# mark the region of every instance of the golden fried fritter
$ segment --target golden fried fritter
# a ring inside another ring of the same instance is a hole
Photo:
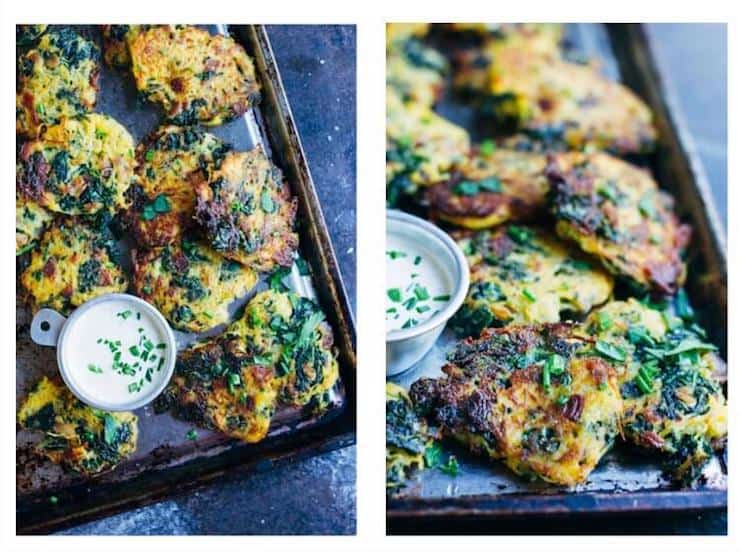
[[[201,178],[207,178],[212,170],[219,167],[224,156],[231,148],[214,136],[196,127],[183,127],[170,125],[161,127],[151,134],[137,147],[136,156],[138,163],[137,169],[140,185],[132,210],[129,214],[129,223],[134,236],[138,243],[147,248],[161,247],[175,241],[183,232],[194,224],[195,206],[195,182]]]
[[[727,435],[727,405],[721,387],[713,375],[718,369],[715,348],[706,342],[703,330],[694,324],[688,324],[669,311],[659,311],[634,299],[610,303],[592,313],[586,321],[583,333],[594,340],[594,350],[611,361],[618,370],[618,379],[624,404],[622,419],[623,434],[630,441],[641,447],[661,452],[667,456],[667,469],[673,479],[683,484],[692,484],[699,477],[702,468],[712,455],[712,448],[722,445]],[[681,314],[690,320],[692,314],[684,308]]]
[[[291,292],[269,290],[258,294],[248,303],[243,316],[228,327],[224,334],[227,339],[235,339],[239,346],[262,361],[274,366],[280,387],[279,400],[284,404],[295,406],[311,405],[315,408],[322,408],[327,399],[326,395],[338,380],[338,365],[333,352],[333,335],[323,313],[316,303],[306,298],[302,298]]]
[[[260,100],[260,95],[253,64],[242,47],[231,38],[223,35],[210,35],[207,31],[191,26],[170,26],[155,26],[137,34],[128,42],[133,74],[139,91],[150,101],[161,104],[169,120],[174,124],[185,125],[200,123],[207,125],[219,125],[239,117]]]
[[[439,182],[448,176],[452,166],[463,161],[470,148],[470,139],[467,131],[441,117],[428,107],[417,102],[403,102],[394,89],[386,87],[387,96],[386,145],[386,167],[387,201],[389,205],[394,205],[401,194],[413,194],[419,186],[426,186]]]
[[[496,230],[460,235],[458,243],[466,254],[470,268],[470,285],[465,302],[450,322],[450,326],[458,335],[477,336],[483,328],[511,324],[559,322],[564,314],[582,314],[603,303],[610,297],[613,289],[613,280],[607,273],[540,228],[510,225]]]
[[[111,470],[136,450],[138,430],[138,419],[132,412],[104,412],[90,407],[79,401],[60,380],[44,378],[38,381],[21,406],[18,415],[18,423],[25,429],[45,433],[35,450],[53,462],[85,475],[92,475]]]
[[[16,192],[16,255],[19,255],[31,249],[39,239],[45,227],[53,218],[53,214],[42,207],[35,202]]]
[[[60,123],[65,118],[76,117],[92,110],[95,106],[99,84],[99,51],[96,45],[71,29],[51,30],[43,35],[36,46],[23,54],[18,61],[18,69],[16,99],[16,133],[32,139],[38,137],[42,130],[48,126]]]
[[[115,120],[105,115],[93,113],[73,119],[64,119],[60,124],[49,127],[41,138],[25,143],[21,149],[16,170],[16,185],[19,192],[51,211],[73,215],[97,213],[102,210],[114,212],[127,206],[126,192],[135,179],[134,141],[127,130]]]
[[[448,180],[427,189],[431,217],[460,227],[477,230],[493,227],[508,221],[522,221],[531,220],[545,208],[549,183],[544,173],[546,157],[540,154],[493,148],[477,148]]]
[[[502,460],[516,473],[528,477],[537,477],[556,485],[572,486],[584,481],[613,443],[619,432],[619,420],[622,404],[614,371],[606,361],[596,356],[581,356],[584,344],[574,333],[572,326],[565,324],[545,324],[536,326],[517,326],[485,331],[478,340],[466,340],[460,343],[443,369],[447,376],[440,379],[421,379],[412,385],[410,396],[417,409],[439,424],[444,435],[454,438],[469,447],[473,452]]]
[[[131,66],[131,58],[129,50],[129,43],[139,34],[153,25],[102,25],[101,33],[102,32],[104,48],[104,59],[109,66],[122,68]]]
[[[404,101],[413,101],[430,106],[435,103],[443,89],[445,75],[449,69],[447,61],[442,54],[414,39],[409,39],[399,44],[388,52],[386,60],[386,84],[395,89]]]
[[[590,67],[562,60],[552,55],[534,52],[518,47],[495,48],[484,80],[479,70],[459,73],[456,79],[457,86],[472,91],[478,97],[481,110],[495,118],[500,126],[522,130],[535,137],[551,141],[563,141],[571,149],[593,148],[607,150],[620,154],[644,153],[653,149],[656,139],[656,131],[652,123],[652,114],[647,106],[630,90],[618,83],[609,80]]]
[[[279,169],[273,165],[259,146],[248,152],[231,152],[225,156],[220,167],[212,172],[209,179],[201,179],[195,184],[196,198],[196,218],[204,230],[212,247],[226,257],[237,261],[256,270],[267,272],[278,266],[291,266],[298,243],[298,236],[293,230],[297,204]]]
[[[128,288],[127,279],[119,264],[119,251],[114,238],[106,227],[94,227],[89,223],[70,218],[63,218],[55,221],[43,235],[38,245],[31,253],[29,264],[21,274],[20,281],[31,307],[34,312],[43,307],[48,307],[67,314],[86,301],[106,293],[123,292]]]
[[[600,259],[606,268],[640,289],[648,289],[670,294],[675,292],[685,279],[686,267],[682,257],[690,237],[690,227],[680,223],[673,210],[673,198],[659,189],[648,172],[603,153],[584,154],[578,153],[565,153],[552,156],[546,172],[551,184],[551,209],[556,219],[556,230],[559,236],[575,243],[584,251]]]
[[[155,306],[176,329],[194,332],[202,332],[229,321],[228,305],[246,294],[257,282],[257,274],[248,268],[223,257],[206,245],[185,237],[162,248],[133,252],[133,287],[136,294]]]
[[[386,489],[402,486],[410,475],[424,469],[424,452],[432,442],[427,433],[427,426],[425,420],[417,416],[408,395],[404,389],[390,382],[386,382]]]
[[[209,341],[191,347],[179,355],[174,375],[168,388],[157,400],[158,410],[174,408],[178,415],[247,442],[256,442],[266,437],[273,414],[279,405],[305,407],[320,411],[328,405],[328,393],[338,378],[338,365],[332,350],[333,336],[318,306],[311,301],[287,292],[268,290],[257,295],[249,302],[241,319],[229,326],[223,334]]]

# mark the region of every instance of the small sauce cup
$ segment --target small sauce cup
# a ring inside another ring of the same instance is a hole
[[[432,224],[419,218],[397,210],[386,210],[386,231],[389,241],[407,243],[410,250],[420,250],[433,258],[435,269],[442,271],[440,279],[450,283],[449,299],[436,313],[415,325],[406,328],[394,329],[386,332],[386,376],[394,376],[406,371],[423,357],[432,347],[444,329],[447,322],[459,308],[464,300],[469,286],[469,267],[463,252],[450,236]]]
[[[128,411],[143,407],[155,399],[165,388],[173,374],[177,353],[177,343],[174,333],[161,313],[150,304],[137,297],[127,294],[114,293],[104,295],[86,302],[66,318],[53,309],[41,309],[33,318],[30,331],[32,340],[40,345],[56,347],[58,367],[65,384],[78,399],[92,407],[107,411]],[[81,343],[86,343],[93,347],[107,347],[102,337],[113,342],[110,346],[124,355],[130,355],[129,350],[136,348],[137,353],[148,360],[150,355],[155,355],[154,361],[148,363],[142,360],[142,369],[130,368],[137,371],[137,375],[126,378],[112,371],[110,366],[101,367],[95,364],[88,364],[86,359],[92,356],[90,350],[82,350]],[[98,325],[93,322],[100,320],[100,330],[105,327],[104,318],[111,317],[112,309],[121,313],[120,323],[131,317],[130,323],[141,327],[141,333],[133,335],[144,335],[144,326],[148,326],[152,331],[151,341],[145,345],[152,350],[144,354],[145,348],[129,343],[114,344],[121,337],[114,335],[97,336]],[[136,386],[140,380],[145,382],[138,391],[122,393],[118,386],[129,384]],[[85,385],[86,378],[100,377],[108,380],[100,380],[97,386]],[[100,370],[96,377],[86,374],[85,369],[95,373]],[[95,327],[95,334],[88,335],[91,327]],[[117,392],[113,391],[112,385],[116,386]],[[149,371],[149,379],[144,379]]]

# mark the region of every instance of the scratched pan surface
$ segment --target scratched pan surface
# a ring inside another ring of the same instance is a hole
[[[235,469],[245,470],[266,469],[278,461],[347,445],[354,441],[354,402],[355,342],[354,323],[315,191],[265,30],[262,26],[204,25],[212,34],[231,32],[254,59],[263,94],[261,105],[240,119],[207,130],[239,150],[249,150],[260,144],[283,171],[299,203],[297,222],[301,243],[300,254],[310,268],[311,276],[302,276],[296,265],[284,282],[293,290],[320,303],[334,331],[340,366],[340,381],[332,391],[331,406],[321,417],[304,415],[297,409],[283,409],[276,412],[268,436],[263,442],[252,445],[235,442],[217,433],[197,428],[198,440],[192,441],[185,436],[193,425],[176,419],[167,413],[156,415],[150,406],[139,410],[139,435],[137,452],[113,471],[91,479],[65,472],[57,466],[36,457],[32,449],[39,436],[23,430],[17,432],[17,532],[45,532],[160,499],[170,493],[202,484]],[[96,111],[111,115],[128,129],[137,142],[158,126],[163,119],[158,106],[139,102],[131,74],[102,65],[101,87]],[[36,346],[29,337],[30,312],[17,300],[16,313],[16,401],[20,402],[28,390],[42,375],[56,372],[55,349]],[[79,30],[102,46],[97,26],[79,26]],[[232,312],[266,284],[261,281],[257,288],[231,305]],[[181,344],[204,337],[176,332]],[[49,504],[51,494],[59,498],[56,505]]]
[[[727,470],[724,450],[714,457],[703,472],[706,480],[698,489],[680,490],[673,487],[663,478],[657,459],[637,453],[625,446],[618,446],[607,455],[585,483],[576,489],[565,492],[542,483],[529,483],[515,476],[502,465],[486,462],[455,446],[445,444],[446,451],[457,456],[460,466],[459,476],[453,477],[436,470],[424,470],[403,489],[387,496],[387,513],[390,520],[403,524],[404,532],[412,531],[414,518],[436,516],[442,520],[470,517],[491,519],[530,515],[607,514],[717,508],[726,508]],[[567,26],[566,37],[573,54],[602,60],[600,70],[634,89],[654,110],[661,140],[657,153],[643,161],[651,168],[661,185],[675,195],[680,215],[694,226],[694,234],[689,253],[688,293],[712,339],[726,359],[726,269],[724,232],[716,212],[708,185],[670,91],[662,86],[651,57],[649,46],[639,25],[572,24]],[[413,369],[392,380],[407,388],[421,376],[438,377],[446,354],[454,346],[455,337],[446,331],[427,355]],[[485,138],[473,110],[454,101],[448,94],[437,108],[441,113],[470,130],[474,139]]]

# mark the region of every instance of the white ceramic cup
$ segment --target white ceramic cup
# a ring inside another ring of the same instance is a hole
[[[447,322],[461,306],[469,288],[469,269],[467,261],[461,249],[448,234],[427,221],[397,210],[386,210],[386,233],[401,235],[405,241],[415,241],[423,245],[423,249],[434,255],[438,265],[448,272],[447,279],[454,284],[448,303],[436,314],[416,326],[392,331],[386,333],[386,376],[394,376],[406,371],[423,357],[432,347],[444,329]]]
[[[177,345],[174,333],[161,313],[150,304],[135,296],[128,294],[112,293],[97,297],[80,306],[67,318],[52,309],[45,308],[38,311],[31,322],[30,333],[32,340],[39,345],[56,347],[59,372],[68,388],[78,399],[92,407],[108,411],[129,411],[145,406],[155,399],[164,389],[172,376],[176,360]],[[105,397],[90,396],[84,389],[77,385],[65,361],[67,357],[65,352],[66,338],[76,322],[84,316],[108,301],[117,301],[122,302],[148,316],[159,328],[166,339],[168,354],[167,360],[150,385],[140,394],[131,397],[131,401],[124,404],[106,402]]]

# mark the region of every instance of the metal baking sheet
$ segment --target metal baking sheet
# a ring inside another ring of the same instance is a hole
[[[448,517],[505,518],[509,516],[589,513],[652,512],[709,508],[726,508],[727,473],[726,452],[718,453],[703,470],[707,482],[696,490],[681,490],[671,486],[662,476],[658,457],[644,455],[627,446],[619,445],[604,458],[585,483],[568,491],[539,482],[531,483],[516,476],[502,464],[485,461],[454,445],[445,442],[445,450],[457,456],[461,471],[455,478],[436,470],[424,470],[405,487],[387,497],[387,518],[399,522],[428,516]],[[708,185],[670,95],[663,87],[651,57],[649,47],[640,25],[571,24],[566,27],[566,46],[583,56],[600,60],[599,69],[609,77],[624,82],[639,94],[653,109],[661,138],[657,153],[645,159],[658,181],[676,197],[680,216],[692,224],[694,233],[689,252],[688,292],[713,342],[719,346],[722,356],[726,358],[726,280],[725,240]],[[446,329],[431,351],[406,373],[390,379],[407,389],[419,377],[439,377],[447,355],[456,341],[453,333]],[[486,137],[472,109],[458,103],[447,95],[438,106],[439,112],[470,130],[474,140]]]
[[[263,102],[240,119],[207,130],[239,150],[250,150],[259,144],[283,171],[299,202],[297,222],[300,239],[300,255],[310,267],[312,276],[302,276],[296,264],[284,282],[296,292],[319,302],[333,328],[340,366],[340,380],[332,392],[330,409],[319,417],[310,417],[293,408],[283,408],[275,414],[267,439],[252,446],[232,440],[218,433],[198,428],[198,440],[192,441],[185,436],[194,425],[176,419],[168,413],[156,415],[150,405],[135,412],[139,417],[138,451],[112,471],[90,479],[64,472],[60,467],[37,458],[32,451],[38,435],[20,429],[17,433],[17,531],[22,532],[44,532],[161,498],[172,492],[209,481],[232,468],[265,469],[280,460],[347,445],[354,441],[354,407],[355,333],[349,306],[320,208],[265,29],[260,26],[203,25],[211,33],[232,33],[254,60],[263,95]],[[162,122],[159,106],[139,102],[130,72],[108,68],[104,63],[101,68],[101,86],[96,111],[111,115],[129,130],[137,143]],[[21,302],[17,300],[16,319],[16,396],[19,403],[31,385],[42,375],[56,372],[55,350],[32,344],[28,331],[31,315]],[[79,30],[102,46],[99,29],[95,26],[81,26]],[[205,336],[176,332],[180,345]],[[256,288],[233,303],[234,310],[265,285],[262,281]],[[55,505],[48,503],[51,494],[59,499]]]

